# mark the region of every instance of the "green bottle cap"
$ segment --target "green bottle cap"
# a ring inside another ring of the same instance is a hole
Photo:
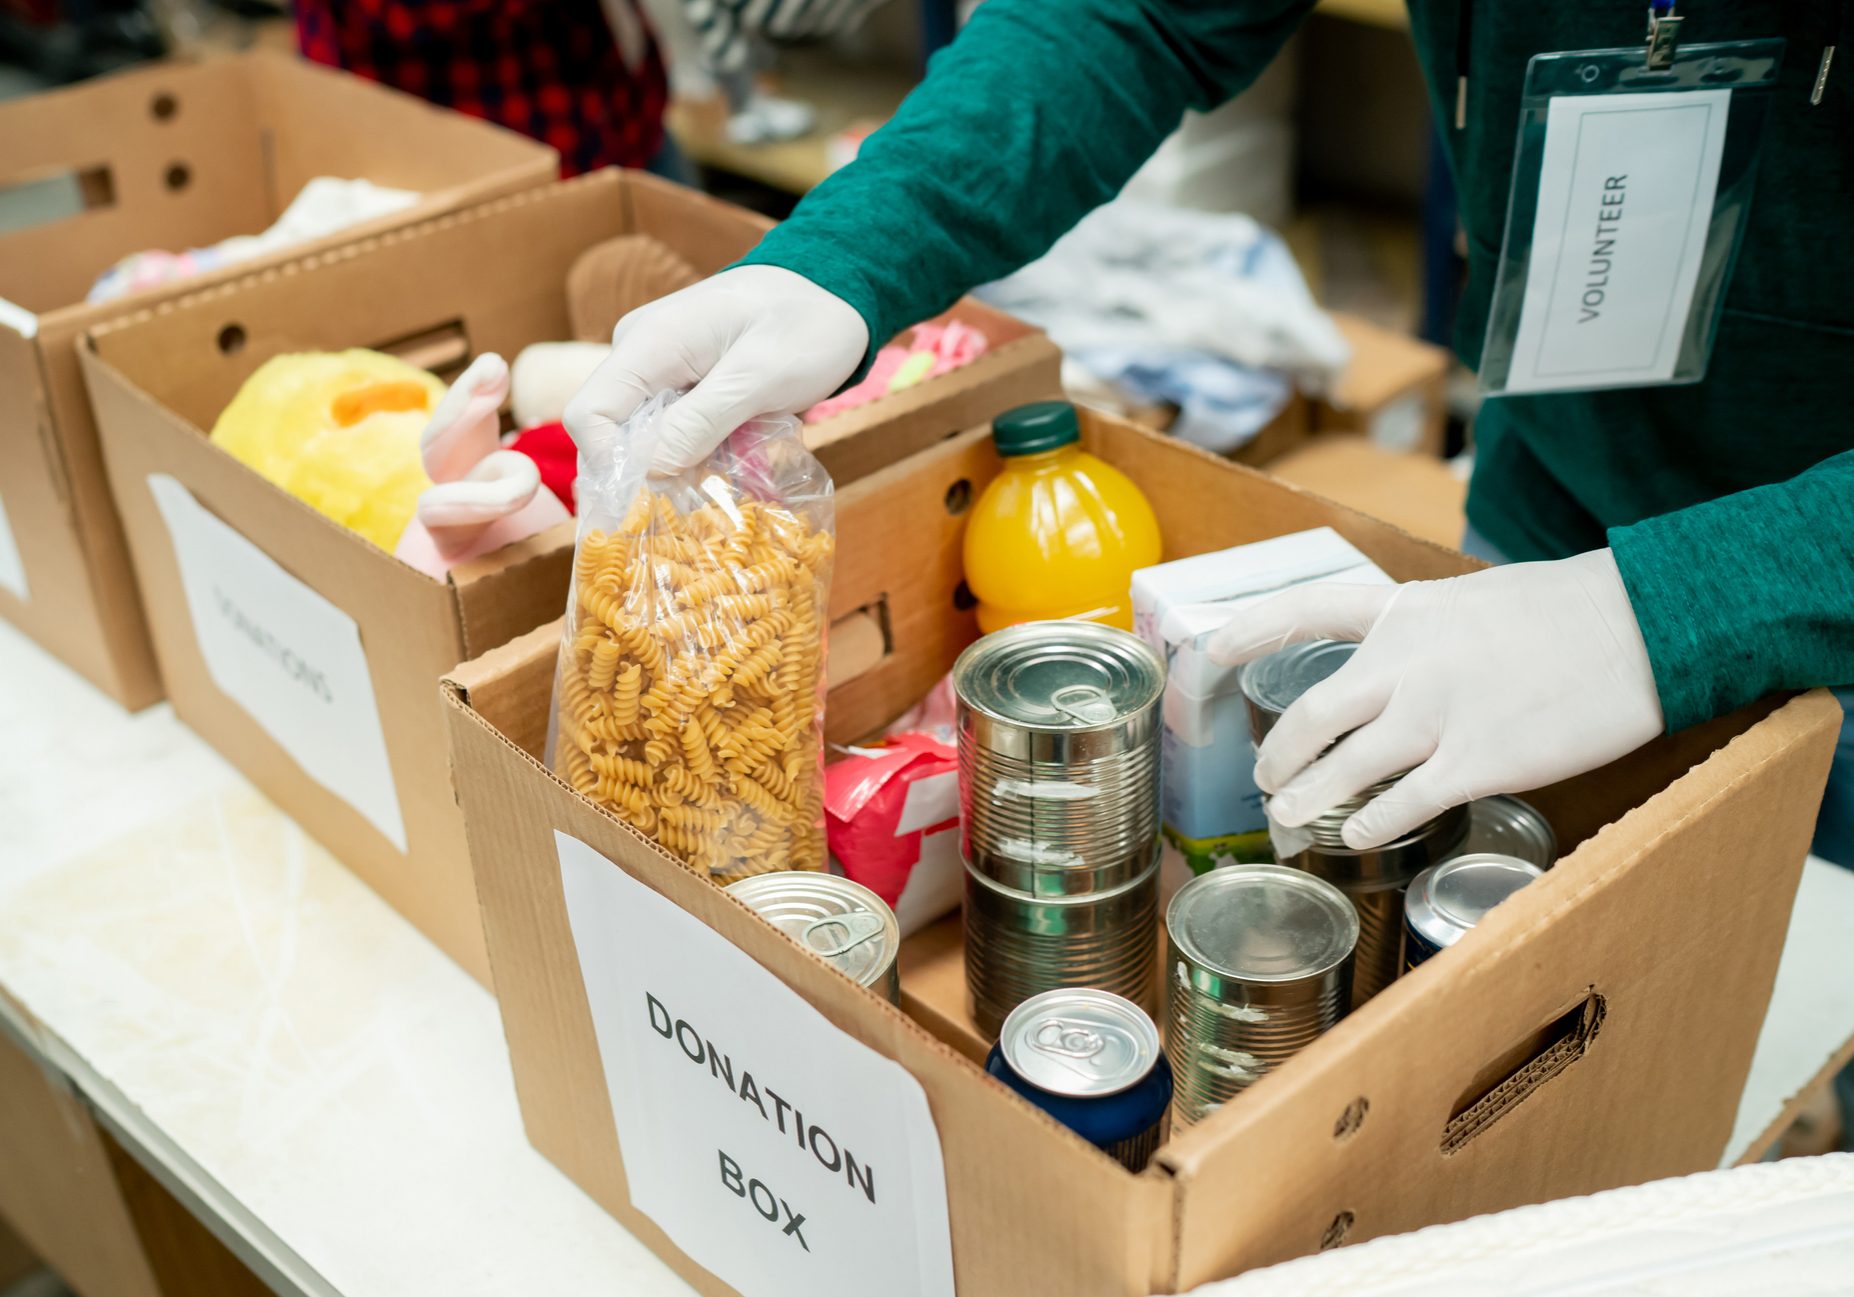
[[[1064,401],[1044,401],[1016,407],[997,416],[993,423],[993,437],[997,451],[1004,456],[1030,455],[1052,450],[1079,441],[1079,424],[1074,406]]]

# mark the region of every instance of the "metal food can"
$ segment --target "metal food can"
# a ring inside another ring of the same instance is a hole
[[[1317,640],[1295,644],[1247,663],[1241,669],[1237,680],[1246,702],[1252,739],[1259,746],[1285,711],[1303,694],[1338,671],[1358,649],[1358,643],[1348,641]]]
[[[1158,1007],[1157,950],[1160,851],[1156,842],[1149,848],[1144,869],[1124,882],[1097,890],[1064,891],[1081,885],[1086,869],[1055,866],[1030,890],[1011,887],[982,874],[967,861],[963,903],[964,955],[970,1015],[984,1034],[995,1037],[1011,1010],[1031,997],[1056,988],[1091,987],[1112,991],[1155,1013]]]
[[[1469,819],[1465,810],[1457,808],[1396,841],[1363,851],[1346,848],[1337,834],[1345,819],[1357,806],[1316,820],[1308,829],[1314,841],[1300,851],[1280,858],[1279,863],[1302,869],[1335,886],[1351,901],[1357,913],[1360,927],[1352,972],[1350,1007],[1356,1009],[1389,985],[1401,972],[1405,888],[1426,869],[1459,852]]]
[[[1454,943],[1475,926],[1496,906],[1544,873],[1536,864],[1510,855],[1479,853],[1458,856],[1424,871],[1408,888],[1404,908],[1404,965],[1408,971]]]
[[[1121,994],[1150,1010],[1156,1009],[1159,741],[1159,708],[1164,686],[1164,663],[1147,644],[1125,631],[1085,621],[1024,623],[986,636],[961,653],[952,674],[958,709],[961,833],[965,865],[965,955],[972,1014],[983,1031],[995,1035],[1010,1011],[1031,995],[1061,987],[1093,987]]]
[[[1145,1010],[1121,996],[1090,987],[1047,991],[1021,1003],[1009,1014],[985,1064],[988,1073],[1137,1174],[1167,1136],[1174,1075],[1160,1044],[1158,1026]]]
[[[1550,823],[1536,807],[1513,795],[1496,795],[1475,800],[1469,804],[1465,838],[1458,850],[1462,855],[1490,853],[1516,857],[1548,871],[1558,859],[1558,843]]]
[[[985,874],[992,856],[1002,856],[1004,871],[1029,848],[1074,852],[1099,867],[1114,861],[1141,861],[1158,834],[1159,710],[1164,684],[1164,663],[1148,645],[1128,632],[1089,622],[1056,621],[1020,624],[983,637],[961,653],[952,673],[958,709],[962,849],[967,860]]]
[[[892,1003],[899,1004],[900,988],[897,958],[902,940],[893,910],[872,890],[847,878],[811,871],[780,871],[748,877],[728,885],[725,889],[806,948],[819,955],[852,980],[876,991]]]
[[[1352,961],[1360,924],[1353,906],[1338,889],[1306,872],[1281,865],[1241,865],[1218,869],[1189,881],[1173,898],[1167,910],[1169,1023],[1167,1044],[1175,1072],[1175,1124],[1182,1128],[1197,1122],[1298,1052],[1348,1012]]]

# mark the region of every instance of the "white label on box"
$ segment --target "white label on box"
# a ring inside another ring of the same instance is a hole
[[[166,474],[149,474],[148,485],[172,537],[183,586],[201,654],[217,687],[242,707],[313,779],[354,807],[403,853],[407,840],[368,666],[355,621],[198,503],[182,484]]]
[[[26,575],[10,525],[3,500],[0,500],[0,587],[5,589],[22,601],[29,600],[29,589]]]
[[[574,837],[555,832],[564,895],[610,1097],[632,1204],[698,1264],[751,1297],[808,1297],[849,1291],[895,1297],[949,1297],[954,1291],[943,1160],[925,1091],[905,1069],[841,1031],[746,953]]]
[[[1537,207],[1521,317],[1506,386],[1510,392],[1589,389],[1665,382],[1674,376],[1712,219],[1731,91],[1720,90],[1553,97],[1549,105]]]

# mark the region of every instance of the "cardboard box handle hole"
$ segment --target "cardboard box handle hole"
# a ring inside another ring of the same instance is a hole
[[[184,191],[191,183],[191,169],[184,161],[176,161],[168,165],[164,174],[164,183],[170,192],[179,193]]]
[[[228,323],[219,330],[216,340],[217,346],[222,355],[231,356],[242,351],[247,341],[247,333],[243,326],[237,323]]]
[[[1333,1219],[1324,1232],[1319,1244],[1319,1250],[1323,1252],[1342,1245],[1346,1240],[1356,1220],[1355,1212],[1343,1209]]]
[[[164,122],[172,120],[178,113],[179,105],[176,96],[170,92],[162,91],[153,96],[150,102],[150,115],[154,120]]]
[[[1334,1123],[1333,1138],[1337,1141],[1342,1141],[1355,1134],[1362,1125],[1369,1108],[1369,1100],[1362,1096],[1349,1103]]]
[[[1607,1012],[1606,998],[1591,987],[1578,1002],[1529,1034],[1483,1068],[1457,1100],[1443,1132],[1440,1151],[1450,1156],[1553,1080],[1584,1055],[1597,1036]]]

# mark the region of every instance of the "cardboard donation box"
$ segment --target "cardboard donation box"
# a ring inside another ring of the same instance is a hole
[[[542,762],[559,629],[545,626],[456,669],[446,686],[453,761],[526,1129],[534,1145],[705,1293],[798,1294],[846,1288],[887,1293],[1126,1295],[1173,1291],[1347,1241],[1716,1165],[1730,1130],[1772,983],[1839,714],[1826,694],[1765,703],[1535,795],[1569,852],[1550,874],[1209,1119],[1169,1140],[1142,1174],[1132,1174],[986,1076],[973,1060],[986,1046],[967,1015],[956,917],[903,945],[901,1008],[854,984],[552,775]],[[841,490],[833,618],[881,610],[882,655],[829,693],[828,731],[840,743],[875,731],[926,693],[977,632],[961,584],[961,502],[999,469],[983,428]],[[1084,447],[1128,472],[1156,507],[1171,559],[1325,525],[1397,580],[1460,573],[1471,561],[1368,518],[1114,419],[1084,416]]]
[[[111,500],[75,350],[76,338],[104,319],[341,241],[547,182],[558,172],[555,151],[515,134],[350,76],[269,53],[198,63],[161,65],[0,104],[0,189],[38,191],[20,204],[75,213],[0,234],[0,613],[125,706],[140,707],[160,697],[160,685],[118,515]],[[87,306],[91,284],[120,258],[147,250],[179,252],[266,230],[310,179],[362,179],[421,195],[410,209],[171,285]]]
[[[486,982],[489,974],[460,820],[445,762],[443,722],[434,682],[453,665],[563,612],[574,536],[571,522],[431,578],[280,490],[207,440],[205,432],[256,367],[279,353],[364,346],[397,354],[449,379],[481,351],[513,359],[526,344],[571,338],[567,281],[583,254],[624,237],[709,274],[747,251],[765,227],[757,216],[649,176],[612,170],[541,188],[246,277],[110,323],[89,338],[83,355],[110,473],[148,608],[160,668],[177,712],[448,953]],[[1055,352],[1038,334],[998,347],[997,367],[965,375],[958,371],[820,425],[844,480],[865,441],[932,439],[1054,384]]]

